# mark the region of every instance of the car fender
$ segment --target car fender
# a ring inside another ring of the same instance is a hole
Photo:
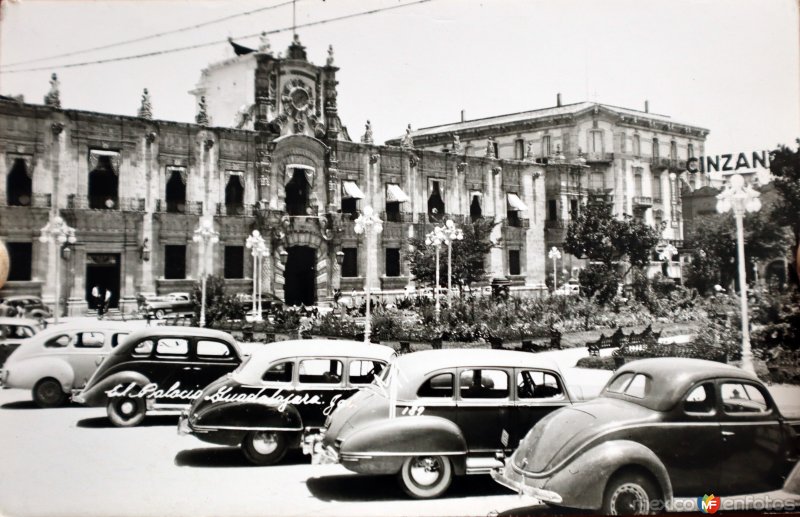
[[[45,378],[55,378],[61,385],[63,390],[68,393],[71,389],[74,379],[74,372],[69,363],[60,358],[50,357],[46,357],[40,355],[30,357],[8,364],[6,368],[9,372],[6,385],[11,388],[31,389],[41,380]]]
[[[627,440],[612,440],[600,444],[580,454],[553,474],[542,488],[558,493],[563,498],[563,506],[584,509],[597,509],[601,507],[606,486],[611,477],[620,469],[632,467],[646,470],[655,478],[662,492],[661,498],[664,504],[670,504],[672,497],[672,487],[666,468],[654,452],[642,444]]]
[[[141,373],[132,371],[122,371],[113,374],[103,379],[96,382],[90,387],[84,389],[79,396],[81,400],[77,401],[89,406],[104,406],[108,403],[109,396],[108,392],[113,391],[118,385],[123,393],[128,386],[132,384],[139,387],[143,387],[150,383],[149,379]]]
[[[382,463],[382,473],[397,473],[405,457],[420,455],[443,455],[451,457],[457,475],[463,474],[465,469],[465,459],[467,451],[466,441],[459,427],[451,421],[440,417],[430,416],[413,416],[385,419],[367,424],[354,430],[346,436],[340,446],[339,453],[343,460],[355,460],[364,465],[368,464],[370,458],[393,459]]]
[[[283,406],[279,404],[270,402],[249,401],[247,402],[236,402],[214,403],[201,406],[190,417],[193,428],[213,430],[220,429],[245,430],[262,430],[303,431],[302,417],[296,407],[292,405]]]

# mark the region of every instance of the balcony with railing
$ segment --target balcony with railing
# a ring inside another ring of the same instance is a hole
[[[252,217],[254,214],[254,206],[251,204],[233,204],[217,203],[216,208],[216,216],[229,216]]]
[[[464,224],[471,223],[469,216],[466,216],[462,214],[450,214],[444,213],[440,214],[422,213],[417,213],[416,216],[415,222],[422,224],[426,223],[431,224],[438,224],[446,222],[447,220],[451,220],[456,224]]]
[[[394,212],[384,212],[386,211],[380,213],[380,219],[386,223],[413,223],[414,219],[414,213]]]
[[[666,169],[670,168],[672,160],[668,158],[662,157],[651,157],[650,162],[651,168],[660,169]]]
[[[126,212],[144,212],[146,208],[146,200],[143,198],[136,198],[101,196],[82,196],[74,194],[69,194],[67,201],[67,209],[72,210],[96,210]]]
[[[49,194],[16,194],[14,201],[4,198],[0,201],[0,206],[7,207],[36,208],[50,208],[52,205],[52,195],[48,193]]]
[[[158,199],[156,200],[155,209],[155,213],[172,213],[192,215],[202,215],[203,211],[203,201],[187,201],[181,202]]]
[[[651,207],[653,204],[653,200],[651,197],[641,196],[635,196],[632,200],[633,206],[644,207]]]
[[[614,152],[588,152],[583,155],[586,160],[586,163],[610,163],[614,161]]]

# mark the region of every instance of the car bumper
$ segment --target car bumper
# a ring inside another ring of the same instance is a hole
[[[180,415],[177,428],[177,433],[182,436],[191,434],[194,432],[190,426],[188,413],[184,410]]]
[[[77,403],[81,404],[85,404],[86,402],[85,398],[81,396],[82,390],[83,389],[73,389],[71,392],[71,400]]]
[[[527,478],[522,475],[515,472],[510,463],[511,459],[507,459],[505,468],[491,470],[491,477],[498,483],[516,492],[521,496],[533,498],[546,503],[555,504],[561,504],[563,500],[562,496],[555,492],[542,488],[547,479],[541,479]]]
[[[336,450],[330,446],[326,447],[323,443],[324,434],[320,433],[318,434],[308,435],[304,438],[302,447],[303,453],[312,456],[312,464],[336,464],[340,462],[339,456]]]

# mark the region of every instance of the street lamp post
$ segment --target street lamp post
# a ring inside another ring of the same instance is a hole
[[[209,245],[219,242],[219,234],[214,230],[213,219],[209,217],[203,217],[194,232],[193,241],[200,245],[202,266],[201,271],[202,278],[201,285],[201,300],[200,327],[205,327],[206,320],[205,317],[206,293],[207,267],[207,254]]]
[[[261,282],[262,259],[268,251],[264,239],[256,228],[246,240],[246,248],[251,249],[251,253],[253,260],[253,300],[252,309],[254,321],[262,321],[261,310],[261,297],[260,295],[262,287]]]
[[[439,289],[440,277],[440,269],[439,254],[440,246],[445,240],[444,233],[442,227],[436,226],[431,232],[427,234],[425,242],[427,246],[434,245],[436,257],[435,268],[435,283],[434,287],[435,309],[435,314],[438,321],[440,311]]]
[[[376,234],[382,232],[382,221],[374,212],[372,206],[366,206],[363,210],[362,214],[355,220],[354,229],[356,233],[365,235],[365,246],[367,251],[366,290],[366,316],[364,334],[364,343],[370,343],[371,321],[371,273],[369,254],[372,234]]]
[[[754,190],[750,185],[746,185],[742,175],[734,174],[729,179],[728,184],[722,193],[717,196],[718,201],[716,207],[719,213],[733,212],[735,219],[737,232],[738,272],[740,292],[742,329],[742,365],[743,369],[754,372],[749,331],[749,322],[747,300],[746,267],[744,249],[743,217],[746,212],[756,212],[761,209],[760,193]]]
[[[45,243],[53,243],[57,245],[56,267],[55,274],[55,294],[54,323],[58,325],[60,310],[60,269],[61,249],[66,244],[74,244],[76,241],[75,234],[75,230],[65,223],[61,216],[56,216],[41,229],[40,242]]]
[[[462,240],[464,236],[462,230],[456,227],[454,222],[449,219],[446,222],[442,232],[445,238],[448,249],[448,306],[451,302],[452,290],[452,244],[454,240]]]
[[[548,257],[553,261],[554,287],[554,293],[557,288],[557,262],[562,256],[559,250],[554,245],[549,252]]]

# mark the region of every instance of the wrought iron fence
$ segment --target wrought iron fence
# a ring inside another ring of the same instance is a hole
[[[155,212],[160,213],[177,213],[195,215],[202,215],[203,211],[203,201],[176,201],[156,199]]]

